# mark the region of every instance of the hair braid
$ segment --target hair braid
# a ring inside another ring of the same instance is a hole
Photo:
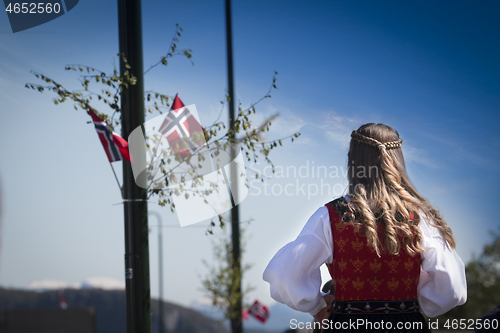
[[[439,229],[446,242],[453,248],[456,244],[451,230],[439,213],[424,197],[419,194],[412,184],[407,174],[401,149],[403,142],[396,131],[390,127],[382,124],[366,124],[351,133],[352,140],[350,146],[348,164],[350,168],[360,168],[369,169],[373,167],[382,171],[374,176],[349,172],[349,194],[355,209],[351,208],[357,221],[362,223],[368,244],[380,255],[380,241],[377,229],[377,223],[383,224],[383,235],[385,249],[392,254],[397,254],[403,249],[411,255],[424,251],[421,246],[422,236],[418,227],[421,220],[420,214],[426,216],[430,224]]]
[[[401,148],[403,142],[401,139],[389,142],[383,143],[373,138],[365,136],[361,134],[356,131],[351,132],[351,137],[357,141],[363,143],[376,147],[380,147],[378,148],[384,147],[384,149],[390,149]]]

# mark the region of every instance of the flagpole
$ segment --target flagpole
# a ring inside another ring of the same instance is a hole
[[[233,271],[236,275],[236,287],[233,296],[235,299],[231,300],[231,329],[232,333],[243,333],[242,312],[241,277],[240,250],[239,210],[236,202],[231,210],[232,240]],[[225,0],[225,7],[226,29],[227,55],[228,77],[229,109],[229,128],[232,129],[235,122],[235,101],[234,84],[233,61],[232,38],[231,5],[231,0]],[[231,186],[234,190],[233,196],[238,194],[238,178],[236,169],[234,163],[231,163],[230,171],[231,175]],[[238,152],[234,149],[231,149],[231,160],[235,159]],[[235,130],[230,137],[231,144],[235,146]]]
[[[111,167],[116,180],[118,186],[119,186],[122,198],[123,200],[123,190],[120,184],[115,171],[113,166],[111,162],[109,162],[109,163]]]
[[[127,326],[127,333],[151,333],[151,315],[149,262],[147,190],[137,185],[134,178],[130,161],[123,161],[123,175],[125,247],[126,314]],[[129,84],[121,93],[122,138],[128,138],[132,131],[145,123],[144,104],[144,83],[141,5],[141,0],[118,0],[118,17],[120,60],[120,76],[125,77],[126,72],[136,77],[136,84]],[[134,160],[146,162],[146,150],[139,150],[134,156]],[[126,64],[123,57],[127,60]]]

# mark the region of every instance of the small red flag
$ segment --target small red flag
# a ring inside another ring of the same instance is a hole
[[[265,306],[266,305],[261,304],[257,299],[253,304],[248,310],[248,314],[252,315],[253,316],[259,321],[264,324],[266,322],[270,315],[269,309]]]
[[[88,113],[92,118],[96,131],[102,144],[108,158],[109,162],[124,160],[131,161],[128,146],[128,142],[116,133],[112,132],[106,122],[105,122],[89,107]]]
[[[166,136],[170,146],[176,157],[180,157],[183,160],[192,154],[193,151],[205,144],[205,136],[204,131],[198,121],[177,95],[176,95],[170,111],[167,114],[162,124],[159,129],[159,132]]]

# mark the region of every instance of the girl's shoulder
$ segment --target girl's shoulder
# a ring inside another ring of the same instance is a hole
[[[327,206],[329,210],[329,212],[332,208],[337,214],[343,222],[348,222],[352,220],[352,212],[349,206],[349,199],[348,195],[345,195],[345,196],[335,199],[327,203],[325,206]]]
[[[331,205],[337,209],[338,208],[336,207],[341,208],[348,205],[349,203],[349,199],[348,195],[346,195],[341,197],[340,197],[333,200],[327,203],[325,206],[330,204]]]

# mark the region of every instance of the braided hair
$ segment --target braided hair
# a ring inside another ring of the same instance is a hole
[[[423,251],[420,244],[422,238],[418,225],[420,218],[420,214],[424,214],[432,225],[439,230],[448,244],[454,249],[456,244],[451,230],[438,211],[422,196],[418,192],[408,177],[401,148],[403,142],[399,137],[399,133],[387,125],[370,123],[362,126],[351,134],[351,139],[348,162],[348,168],[350,207],[356,222],[360,222],[363,226],[362,231],[367,239],[368,245],[374,249],[379,256],[382,250],[392,254],[398,254],[402,249],[412,255]],[[382,224],[384,241],[379,240],[378,226]]]

